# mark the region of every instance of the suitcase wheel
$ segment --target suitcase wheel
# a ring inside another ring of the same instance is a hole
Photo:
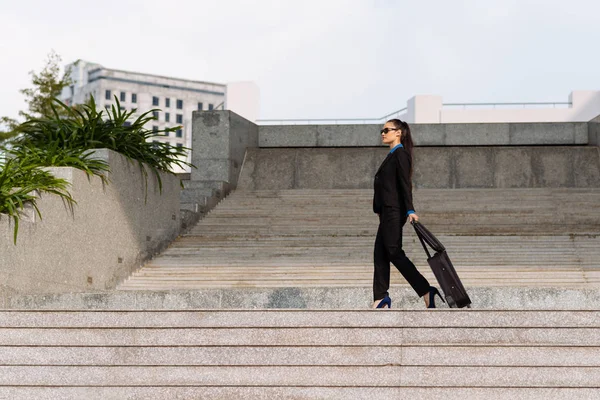
[[[446,300],[450,308],[457,308],[456,302],[454,300],[451,295],[447,296],[446,295]]]

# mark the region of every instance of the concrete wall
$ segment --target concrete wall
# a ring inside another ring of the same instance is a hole
[[[68,210],[60,199],[55,196],[44,195],[38,202],[43,219],[35,217],[21,221],[17,244],[13,245],[13,226],[5,214],[0,216],[0,297],[20,292],[31,293],[70,292],[111,289],[141,266],[143,262],[167,246],[178,234],[180,229],[179,202],[180,189],[178,177],[162,173],[163,193],[159,194],[156,178],[150,173],[148,181],[148,194],[146,203],[144,184],[139,165],[131,163],[119,154],[108,150],[98,150],[98,157],[108,160],[112,171],[109,176],[110,183],[104,187],[99,177],[88,178],[82,171],[71,168],[51,168],[54,174],[68,180],[72,186],[70,191],[77,202],[72,213]]]
[[[523,123],[540,122],[586,122],[598,115],[600,111],[600,91],[573,91],[568,98],[570,106],[555,108],[551,105],[535,106],[520,105],[506,106],[498,106],[474,105],[466,107],[444,107],[441,96],[421,95],[415,96],[407,102],[407,110],[406,121],[416,123],[494,123],[519,122]]]
[[[525,188],[548,187],[574,187],[579,188],[600,187],[600,157],[596,147],[586,146],[524,147],[421,147],[415,149],[414,184],[416,188]],[[262,148],[248,150],[238,188],[244,190],[266,189],[341,188],[371,188],[374,174],[389,150],[385,148]]]
[[[231,111],[193,112],[193,122],[192,163],[198,168],[191,171],[191,181],[221,181],[226,182],[235,187],[237,183],[247,147],[258,147],[258,126]]]
[[[590,121],[588,124],[588,134],[589,138],[588,141],[590,145],[599,146],[600,146],[600,116],[598,116]]]
[[[493,145],[497,146],[518,145],[586,145],[589,139],[587,122],[568,123],[539,123],[531,124],[513,123],[491,124],[411,124],[411,132],[416,146],[486,146]],[[272,125],[258,127],[259,140],[259,147],[354,147],[377,146],[381,145],[380,132],[382,125],[293,125],[281,126]]]

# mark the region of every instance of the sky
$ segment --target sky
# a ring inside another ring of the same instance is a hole
[[[220,83],[251,80],[260,88],[260,119],[377,118],[405,107],[408,99],[418,94],[441,95],[444,102],[566,102],[572,90],[600,90],[600,2],[596,0],[317,0],[162,0],[0,0],[0,116],[16,117],[25,104],[19,90],[31,86],[30,71],[40,71],[52,49],[60,55],[64,65],[81,58],[110,68]]]

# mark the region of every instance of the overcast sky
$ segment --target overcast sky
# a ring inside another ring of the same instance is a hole
[[[571,90],[600,90],[600,0],[475,0],[469,1],[447,0],[208,0],[0,0],[0,115],[15,116],[24,105],[19,89],[30,86],[29,70],[41,70],[48,53],[53,49],[63,58],[63,65],[80,58],[112,68],[222,83],[243,80],[255,80],[261,91],[260,117],[268,118],[375,118],[404,107],[408,99],[417,93],[442,95],[445,102],[495,102],[566,101]]]

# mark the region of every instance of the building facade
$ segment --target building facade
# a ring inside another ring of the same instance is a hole
[[[80,60],[66,66],[71,72],[72,86],[63,89],[61,100],[69,105],[85,103],[92,94],[99,109],[109,108],[117,103],[115,97],[119,100],[122,109],[137,110],[133,118],[152,109],[161,109],[155,113],[155,120],[149,122],[147,128],[158,131],[168,127],[182,126],[175,132],[170,132],[168,136],[162,135],[152,139],[161,142],[167,142],[174,146],[183,146],[191,148],[192,138],[192,112],[198,110],[210,110],[223,107],[225,101],[226,85],[222,84],[173,78],[155,75],[106,68],[98,64]],[[183,169],[175,167],[173,172],[189,172],[189,168]],[[191,154],[186,161],[191,161]]]

